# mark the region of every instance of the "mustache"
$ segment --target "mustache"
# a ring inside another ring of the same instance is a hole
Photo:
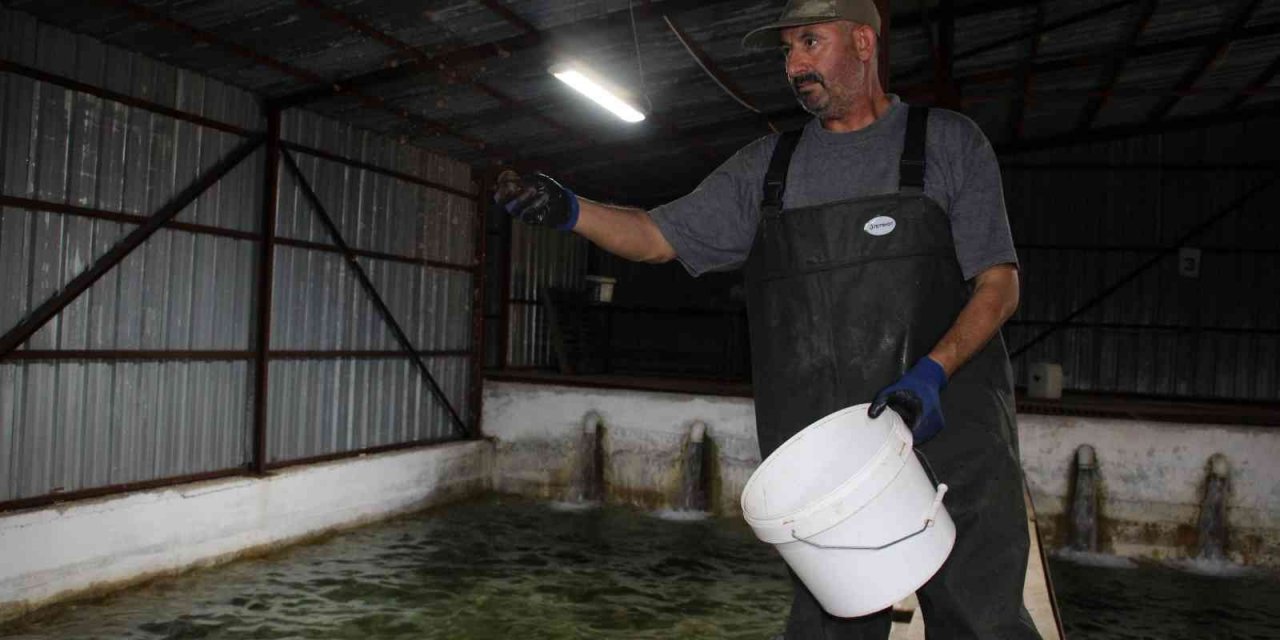
[[[815,72],[807,72],[791,78],[791,85],[794,91],[798,91],[801,84],[808,82],[815,82],[825,87],[825,82],[822,76]]]

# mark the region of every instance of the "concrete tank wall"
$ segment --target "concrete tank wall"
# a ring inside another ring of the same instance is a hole
[[[1101,550],[1121,555],[1156,558],[1181,558],[1192,552],[1196,543],[1196,523],[1205,486],[1208,460],[1215,453],[1223,454],[1230,465],[1228,511],[1230,559],[1247,564],[1280,566],[1280,435],[1280,428],[1244,427],[1023,414],[1019,416],[1020,442],[1024,469],[1047,545],[1054,546],[1065,540],[1072,465],[1076,448],[1085,443],[1095,447],[1102,490],[1099,525]]]
[[[1066,515],[1074,451],[1081,443],[1096,447],[1103,492],[1101,511],[1101,550],[1126,556],[1153,558],[1181,558],[1193,551],[1197,518],[1209,456],[1222,452],[1231,465],[1228,519],[1231,532],[1227,550],[1236,562],[1280,567],[1280,438],[1280,429],[1223,425],[1189,425],[1128,420],[1020,414],[1019,437],[1024,469],[1047,548],[1060,547],[1066,535]],[[501,491],[552,499],[564,499],[576,468],[582,419],[591,412],[599,412],[605,426],[605,480],[610,500],[650,508],[670,506],[679,487],[679,457],[690,424],[705,421],[718,460],[712,467],[716,489],[714,509],[719,515],[738,517],[740,492],[760,459],[755,435],[754,406],[749,398],[710,397],[685,394],[489,381],[485,385],[484,430],[495,442],[495,488]]]
[[[0,516],[0,620],[16,617],[39,606],[70,597],[105,592],[135,582],[270,549],[333,530],[348,527],[487,491],[492,477],[491,446],[485,441],[470,441],[285,469],[263,478],[230,478],[41,508]]]
[[[753,401],[746,398],[697,396],[685,394],[486,381],[482,427],[486,435],[495,439],[495,488],[500,491],[553,499],[566,499],[581,452],[577,451],[584,418],[593,412],[600,416],[604,429],[605,479],[609,500],[649,508],[672,506],[680,489],[680,457],[693,422],[705,422],[716,462],[712,467],[715,485],[712,510],[719,514],[736,516],[739,512],[738,496],[760,459],[756,439]]]

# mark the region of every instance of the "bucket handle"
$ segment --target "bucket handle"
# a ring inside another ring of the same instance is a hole
[[[937,512],[942,503],[944,495],[948,490],[947,484],[939,484],[936,489],[935,497],[931,505],[927,510],[924,522],[920,529],[901,537],[878,546],[857,546],[823,545],[799,536],[792,530],[791,535],[795,540],[820,549],[837,550],[847,550],[876,551],[885,549],[919,535],[931,528],[935,522]]]

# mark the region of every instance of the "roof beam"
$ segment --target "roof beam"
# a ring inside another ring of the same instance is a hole
[[[1022,139],[1025,120],[1026,107],[1032,88],[1034,74],[1031,68],[1037,56],[1044,22],[1044,0],[1037,0],[1033,34],[1028,43],[1028,52],[1018,71],[1018,77],[1015,82],[1016,92],[1011,102],[1006,127],[1007,139],[1016,141]]]
[[[1223,26],[1210,40],[1196,61],[1179,80],[1175,87],[1175,91],[1190,89],[1198,82],[1214,63],[1224,55],[1229,44],[1239,36],[1261,0],[1239,0]],[[1165,117],[1182,98],[1177,94],[1164,98],[1152,110],[1148,116],[1148,122],[1157,122]]]
[[[1139,123],[1095,128],[1085,132],[1073,132],[998,144],[995,149],[1003,155],[1007,155],[1052,148],[1190,129],[1263,117],[1280,116],[1280,104],[1269,104],[1264,107],[1238,110],[1167,120],[1154,124]],[[682,133],[708,138],[722,138],[739,134],[745,141],[756,135],[753,117],[738,117],[688,129]],[[529,159],[529,163],[549,168],[568,167],[573,159],[582,155],[582,149],[572,149],[545,156]],[[602,144],[591,149],[592,153],[624,158],[628,150],[638,145],[652,144],[652,140],[644,139]],[[800,108],[765,113],[776,121],[807,116]]]
[[[215,46],[304,82],[334,88],[336,93],[353,96],[365,107],[383,110],[411,123],[417,128],[434,135],[449,135],[478,150],[510,156],[511,152],[492,148],[483,141],[451,129],[442,123],[390,105],[385,99],[364,94],[349,88],[336,88],[326,79],[314,73],[277,60],[193,26],[170,18],[129,0],[95,0],[101,3],[122,9],[136,18],[188,36],[198,41]]]
[[[321,16],[330,21],[350,28],[377,41],[419,63],[423,63],[429,60],[429,56],[413,46],[352,15],[325,5],[317,0],[295,0],[299,6],[317,11]],[[592,141],[581,137],[567,126],[545,115],[522,102],[477,79],[462,77],[458,74],[446,70],[442,72],[449,80],[468,85],[499,102],[506,110],[525,113],[560,133],[574,137],[579,142],[588,143]],[[493,0],[482,0],[484,4],[488,4]]]
[[[1263,92],[1267,86],[1280,72],[1280,56],[1277,56],[1268,67],[1252,80],[1246,88],[1221,107],[1219,111],[1231,111],[1239,108],[1252,96]]]
[[[496,0],[477,0],[477,2],[504,19],[505,21],[526,33],[540,38],[542,34],[539,31],[535,26],[513,11],[506,7]]]
[[[657,127],[669,138],[673,139],[682,138],[691,143],[704,158],[717,162],[724,159],[712,149],[705,140],[699,137],[683,135],[673,126],[655,113],[650,113],[645,115],[653,125]],[[480,0],[487,6],[494,5],[498,6],[502,16],[509,21],[522,26],[526,31],[526,36],[544,40],[545,36],[531,24],[523,20],[520,16],[491,0]],[[559,59],[566,58],[553,43],[549,48],[550,55]],[[631,14],[629,9],[625,14],[629,27],[631,23]],[[645,5],[648,10],[653,5]]]
[[[282,108],[296,107],[341,95],[343,89],[359,90],[405,79],[451,67],[480,62],[495,57],[506,57],[513,53],[542,45],[547,40],[574,33],[584,28],[582,23],[604,21],[609,26],[630,26],[630,13],[626,8],[605,14],[593,21],[578,22],[539,33],[526,32],[520,35],[493,42],[479,44],[441,54],[424,61],[357,74],[338,81],[327,87],[316,87],[276,98],[273,103]],[[659,3],[643,2],[641,15],[653,20],[660,15],[672,15],[729,3],[734,0],[667,0]],[[955,14],[957,18],[1015,9],[1024,5],[1024,0],[986,0],[957,7]],[[897,28],[917,27],[920,19],[905,15],[894,23]],[[887,26],[889,18],[888,12],[882,9],[882,19]],[[886,70],[888,49],[886,45],[883,53]],[[887,0],[876,0],[877,4],[888,5]],[[486,6],[498,3],[490,1],[483,2]]]
[[[1109,4],[1082,12],[1045,24],[1040,31],[1041,35],[1102,16],[1130,5],[1139,0],[1118,0]],[[1036,29],[1029,29],[975,47],[958,52],[954,56],[955,61],[966,59],[1019,42],[1031,37],[1036,33]],[[933,63],[929,60],[899,74],[898,79],[907,79],[928,71]],[[957,15],[966,15],[963,9],[957,10]],[[1023,2],[1020,6],[1026,6]]]
[[[1092,66],[1105,63],[1111,58],[1123,53],[1124,46],[1118,48],[1083,54],[1036,63],[1032,67],[1033,72],[1038,74]],[[1217,41],[1218,37],[1215,33],[1144,45],[1134,47],[1131,53],[1131,59],[1183,51],[1193,48],[1205,46]],[[984,83],[1008,80],[1016,75],[1016,67],[1006,67],[992,70],[973,73],[957,79],[960,84]],[[1275,35],[1280,33],[1280,21],[1240,29],[1235,35],[1237,39],[1242,39]]]
[[[595,23],[603,22],[609,27],[629,27],[632,14],[626,9],[610,12],[595,19],[576,22],[543,32],[526,30],[534,27],[496,2],[482,2],[488,9],[502,11],[501,16],[524,30],[522,34],[501,40],[460,48],[423,60],[419,60],[392,68],[386,68],[357,74],[340,80],[328,87],[316,87],[276,98],[274,102],[282,108],[301,106],[340,95],[342,89],[366,90],[373,87],[455,67],[479,62],[495,57],[508,57],[513,53],[538,47],[550,40],[580,32],[585,29],[600,27]],[[657,12],[676,13],[727,3],[731,0],[668,0],[653,6]]]
[[[1148,25],[1156,7],[1156,0],[1143,0],[1138,8],[1136,18],[1119,44],[1119,53],[1107,62],[1099,82],[1099,95],[1090,98],[1081,114],[1076,126],[1077,131],[1087,130],[1091,127],[1098,114],[1108,101],[1110,93],[1114,88],[1124,67],[1132,55],[1139,39]]]
[[[1272,103],[1259,108],[1243,109],[1221,113],[1211,113],[1188,117],[1165,119],[1160,121],[1102,127],[1096,127],[1084,132],[1071,132],[996,146],[997,153],[1006,156],[1026,152],[1147,135],[1152,135],[1267,117],[1280,117],[1280,104]]]

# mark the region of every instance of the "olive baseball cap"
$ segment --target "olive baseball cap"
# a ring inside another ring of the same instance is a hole
[[[743,46],[748,49],[774,48],[779,45],[779,33],[781,29],[798,26],[841,20],[848,20],[856,23],[869,25],[879,36],[881,23],[880,15],[873,0],[789,0],[777,22],[753,30],[744,37]]]

